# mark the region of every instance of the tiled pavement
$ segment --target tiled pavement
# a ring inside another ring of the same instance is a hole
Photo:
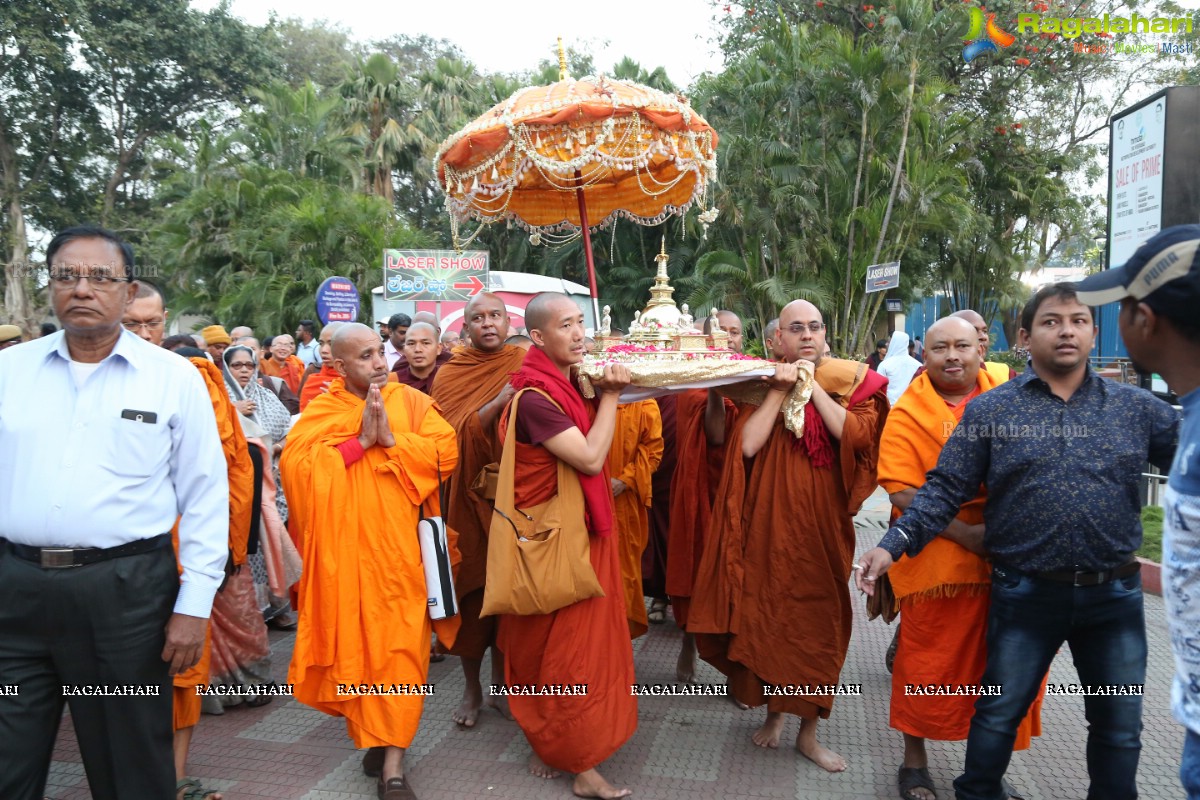
[[[794,798],[804,800],[897,797],[894,774],[902,756],[901,737],[887,726],[890,679],[882,660],[893,630],[879,621],[868,623],[857,601],[855,627],[842,682],[862,684],[862,697],[839,697],[831,719],[821,724],[821,741],[847,758],[849,770],[830,776],[786,747],[799,728],[794,718],[788,721],[781,750],[765,751],[751,745],[750,735],[762,719],[762,710],[740,711],[724,699],[711,697],[641,698],[638,733],[601,769],[615,784],[633,786],[637,799],[662,800],[701,798]],[[191,751],[190,772],[232,800],[267,798],[283,800],[366,800],[375,797],[374,779],[365,778],[343,724],[282,697],[258,709],[230,709],[222,717],[202,716]],[[472,798],[554,799],[571,796],[567,778],[544,782],[529,775],[524,766],[529,749],[515,724],[485,710],[475,730],[457,730],[449,718],[461,695],[462,679],[456,658],[431,668],[436,694],[427,699],[422,725],[405,763],[413,786],[421,800]],[[1028,800],[1085,798],[1087,783],[1084,759],[1085,723],[1079,698],[1047,697],[1043,713],[1044,734],[1030,750],[1015,754],[1008,777]],[[1173,669],[1161,598],[1146,596],[1150,654],[1139,783],[1143,798],[1181,798],[1177,774],[1183,731],[1169,715],[1169,681]],[[672,624],[656,626],[633,645],[639,682],[672,682],[680,634]],[[47,795],[56,800],[81,800],[90,797],[68,718],[59,737]],[[941,798],[953,797],[951,782],[962,762],[964,743],[929,742],[930,767]],[[859,516],[859,550],[874,544],[886,515],[886,499],[877,494]],[[291,634],[272,633],[277,681],[283,682],[293,641]],[[1051,681],[1069,683],[1076,680],[1066,647],[1052,665]],[[719,673],[702,663],[697,681],[720,684]]]

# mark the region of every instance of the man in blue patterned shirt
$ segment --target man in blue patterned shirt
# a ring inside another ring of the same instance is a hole
[[[1100,695],[1105,688],[1143,685],[1147,651],[1140,576],[1134,553],[1141,543],[1139,479],[1145,461],[1166,468],[1175,452],[1179,424],[1177,412],[1147,391],[1096,376],[1087,363],[1095,335],[1092,311],[1077,299],[1075,285],[1063,282],[1040,289],[1023,309],[1019,341],[1031,353],[1031,365],[1022,375],[972,401],[912,504],[860,563],[858,586],[871,595],[876,581],[901,554],[915,555],[947,526],[964,503],[986,486],[984,549],[994,563],[987,638],[988,660],[981,684],[1002,686],[999,696],[980,696],[971,722],[963,774],[954,782],[958,800],[1000,800],[1005,797],[1001,781],[1009,762],[1016,731],[1061,644],[1068,642],[1085,694],[1088,737],[1089,800],[1135,798],[1142,711],[1141,694]]]
[[[1200,800],[1200,389],[1200,320],[1195,313],[1200,304],[1200,224],[1167,228],[1145,243],[1122,268],[1101,273],[1080,283],[1080,296],[1095,304],[1121,301],[1119,320],[1121,335],[1138,372],[1160,373],[1185,409],[1178,450],[1170,472],[1165,497],[1164,542],[1164,597],[1177,670],[1172,691],[1172,711],[1187,730],[1180,775],[1189,800]]]

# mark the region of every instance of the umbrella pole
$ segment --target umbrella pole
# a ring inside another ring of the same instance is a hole
[[[594,314],[593,319],[593,329],[597,331],[600,319],[598,303],[598,291],[588,218],[583,188],[577,188],[576,192],[580,216],[584,251]],[[582,180],[578,169],[575,174],[577,181]]]

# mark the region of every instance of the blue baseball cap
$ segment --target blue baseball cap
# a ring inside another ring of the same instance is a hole
[[[1200,224],[1174,226],[1163,230],[1142,245],[1124,265],[1088,277],[1078,283],[1076,288],[1079,301],[1087,305],[1098,306],[1131,297],[1145,303],[1158,312],[1170,317],[1193,316],[1200,303],[1200,259],[1196,256],[1200,247]]]

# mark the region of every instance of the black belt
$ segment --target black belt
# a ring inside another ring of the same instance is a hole
[[[43,568],[61,568],[78,567],[116,558],[143,554],[171,546],[171,537],[168,532],[157,536],[107,548],[81,548],[35,547],[6,541],[9,550],[19,558],[38,564]]]
[[[1075,587],[1083,587],[1100,585],[1135,574],[1140,570],[1140,562],[1133,561],[1112,569],[1095,572],[1067,571],[1034,572],[1028,573],[1034,577],[1055,582],[1070,584]]]

